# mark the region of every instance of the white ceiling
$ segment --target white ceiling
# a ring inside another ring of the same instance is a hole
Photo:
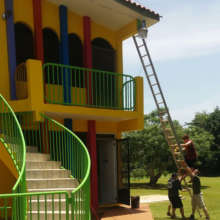
[[[115,31],[118,30],[127,24],[128,24],[138,18],[139,19],[143,19],[147,20],[147,22],[148,26],[153,24],[157,22],[157,21],[146,17],[125,6],[124,6],[117,2],[112,0],[47,0],[55,4],[59,5],[63,5],[67,6],[69,10],[74,12],[82,16],[88,16],[96,23],[104,26],[109,28],[110,29]]]

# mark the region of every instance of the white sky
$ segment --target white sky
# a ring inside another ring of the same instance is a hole
[[[166,100],[169,107],[172,118],[179,120],[181,124],[192,120],[196,112],[208,111],[207,112],[213,111],[216,106],[220,106],[220,67],[219,69],[220,57],[220,1],[216,0],[186,0],[182,1],[176,0],[138,0],[137,2],[144,4],[147,7],[159,13],[162,17],[160,22],[149,28],[149,34],[147,39],[148,45]],[[132,39],[129,39],[124,42],[123,50],[124,54],[124,73],[144,76],[142,67]],[[156,108],[147,82],[145,80],[145,114]]]

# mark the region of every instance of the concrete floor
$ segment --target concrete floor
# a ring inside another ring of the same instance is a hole
[[[130,206],[122,205],[114,207],[109,208],[105,208],[101,210],[101,220],[153,220],[153,217],[149,208],[149,205],[147,204],[140,204],[140,208],[136,209],[132,209]]]

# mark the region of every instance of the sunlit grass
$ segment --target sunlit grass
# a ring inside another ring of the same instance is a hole
[[[201,177],[202,191],[204,196],[204,200],[208,209],[211,219],[212,220],[220,220],[220,177]],[[145,178],[141,179],[131,179],[131,195],[151,195],[156,194],[167,195],[167,183],[169,176],[163,177],[159,179],[158,184],[155,188],[150,187],[148,183],[149,179]],[[171,218],[166,216],[168,202],[160,202],[156,203],[151,203],[150,208],[155,220],[167,220]],[[185,217],[189,217],[191,213],[191,200],[188,192],[181,192],[182,196],[184,197],[183,201],[185,213]],[[199,217],[198,213],[196,213],[196,219],[204,219],[204,214],[202,218]],[[178,210],[176,212],[180,219],[180,214]]]

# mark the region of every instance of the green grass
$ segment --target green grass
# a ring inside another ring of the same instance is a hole
[[[201,177],[201,182],[203,195],[206,206],[210,215],[211,220],[220,220],[220,177]],[[149,195],[156,194],[167,195],[167,185],[168,175],[167,177],[163,177],[159,179],[158,184],[155,188],[150,187],[147,183],[150,180],[146,179],[137,180],[131,179],[131,196],[138,195]],[[159,202],[157,203],[151,203],[150,208],[155,220],[167,220],[171,218],[166,216],[167,208],[169,202]],[[181,195],[184,197],[183,202],[185,214],[186,217],[189,217],[191,213],[191,200],[188,192],[181,192]],[[200,219],[204,219],[204,215],[201,209],[202,218],[199,217],[198,212],[196,214],[196,219]],[[176,213],[180,220],[180,214],[178,209]]]

